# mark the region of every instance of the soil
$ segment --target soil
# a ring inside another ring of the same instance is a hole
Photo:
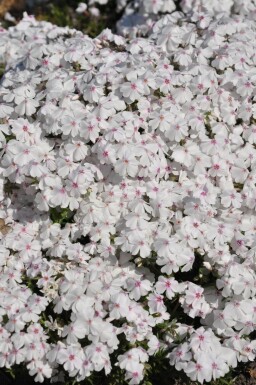
[[[3,17],[5,13],[11,10],[15,10],[21,12],[25,5],[25,1],[23,0],[0,0],[0,17]]]
[[[253,362],[248,364],[245,366],[244,364],[245,373],[242,373],[238,374],[233,383],[235,385],[256,385],[256,362]]]

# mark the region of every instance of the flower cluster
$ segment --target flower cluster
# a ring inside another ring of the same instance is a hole
[[[141,36],[148,36],[154,24],[165,14],[173,12],[176,8],[176,4],[175,0],[134,0],[130,1],[126,0],[116,0],[117,10],[122,13],[122,17],[117,23],[117,30],[119,34],[132,37]],[[204,13],[208,13],[212,15],[223,13],[227,15],[236,14],[244,15],[248,18],[255,20],[256,16],[256,1],[254,0],[199,0],[181,0],[179,3],[179,7],[184,14],[198,13],[200,17],[205,17]],[[89,0],[89,11],[94,12],[97,8],[93,5],[102,4],[100,5],[107,4],[110,0]],[[84,12],[87,8],[87,3],[79,3],[77,10],[80,13]]]
[[[123,369],[129,384],[138,384],[144,379],[146,362],[156,353],[164,350],[171,365],[185,372],[192,380],[207,381],[223,376],[240,361],[255,360],[256,342],[252,336],[256,322],[256,263],[255,218],[256,105],[255,101],[256,23],[243,15],[209,14],[196,11],[190,17],[177,11],[158,20],[148,38],[125,39],[105,29],[95,40],[68,28],[60,28],[27,16],[16,26],[0,30],[0,61],[6,63],[7,69],[0,86],[0,136],[1,150],[0,173],[0,236],[0,366],[9,368],[16,364],[25,365],[35,380],[41,382],[50,377],[60,379],[66,374],[80,381],[98,371],[111,372],[113,364]]]
[[[224,2],[220,0],[215,0],[211,1],[205,0],[181,0],[181,7],[183,12],[191,12],[191,10],[195,10],[198,12],[206,11],[211,14],[227,13],[228,14],[240,14],[245,15],[251,19],[255,19],[255,14],[256,16],[255,10],[256,4],[255,0],[227,0]]]

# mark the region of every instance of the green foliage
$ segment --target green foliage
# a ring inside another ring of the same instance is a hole
[[[68,26],[72,27],[72,22],[70,14],[68,11],[68,6],[64,4],[62,7],[58,6],[54,4],[50,4],[49,6],[49,10],[46,14],[44,13],[40,14],[37,18],[42,20],[46,20],[51,22],[60,26]]]
[[[2,64],[0,64],[0,80],[5,71],[5,66]]]
[[[74,218],[75,212],[70,210],[69,208],[61,208],[57,207],[55,208],[50,208],[50,217],[53,222],[54,223],[58,223],[60,224],[62,228],[68,223],[72,223]]]

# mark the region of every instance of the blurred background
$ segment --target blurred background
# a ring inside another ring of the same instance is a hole
[[[23,12],[35,15],[36,19],[48,21],[59,26],[67,26],[78,29],[92,37],[96,36],[105,28],[112,28],[123,13],[121,8],[117,13],[115,0],[108,0],[106,4],[93,4],[89,11],[87,10],[77,12],[81,0],[55,0],[51,1],[45,0],[0,0],[0,19],[3,26],[6,27],[14,24],[22,18]]]
[[[116,21],[120,20],[125,11],[130,14],[129,8],[133,8],[138,9],[140,2],[137,0],[51,0],[0,0],[0,22],[5,27],[15,24],[21,19],[24,11],[35,16],[37,20],[45,20],[62,27],[67,26],[80,30],[91,37],[96,37],[103,29],[108,28],[115,32]],[[174,0],[176,9],[180,11],[180,4],[181,0]],[[144,0],[144,4],[148,3]],[[133,7],[128,7],[132,4]]]

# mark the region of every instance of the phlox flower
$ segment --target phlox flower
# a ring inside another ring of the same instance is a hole
[[[98,102],[100,99],[100,97],[104,95],[104,92],[103,87],[94,83],[91,83],[87,85],[89,86],[85,86],[83,93],[83,97],[85,101],[89,101],[90,103],[94,102]]]
[[[109,356],[106,345],[103,344],[99,342],[99,343],[89,345],[86,350],[87,353],[89,358],[93,365],[95,370],[98,371],[102,370],[104,368],[107,375],[110,372],[111,368],[109,358]]]
[[[130,82],[126,82],[121,86],[120,91],[123,96],[128,99],[129,103],[131,103],[135,101],[135,100],[139,100],[141,96],[144,92],[143,87],[143,83],[139,80],[134,80]]]
[[[152,120],[150,122],[150,127],[154,130],[158,127],[160,131],[165,132],[170,128],[172,123],[173,119],[172,115],[168,112],[164,111],[160,111],[158,112],[153,112],[151,115]]]
[[[130,371],[132,371],[133,363],[140,362],[145,362],[148,360],[148,356],[145,350],[141,348],[133,348],[129,350],[124,354],[119,356],[118,359],[120,368],[123,369]]]
[[[8,358],[10,363],[10,365],[17,364],[19,364],[25,360],[25,350],[23,347],[23,342],[20,340],[13,341],[13,346],[10,352],[10,354]]]
[[[138,162],[132,152],[127,150],[128,151],[123,152],[118,161],[116,162],[115,167],[115,171],[122,176],[126,176],[135,177],[137,173],[138,169]]]
[[[180,286],[178,282],[175,279],[171,278],[166,278],[162,276],[160,276],[155,286],[156,288],[157,293],[159,293],[161,294],[165,292],[168,299],[172,299],[175,295],[176,293],[180,292]]]
[[[87,9],[87,4],[82,2],[81,1],[78,5],[77,9],[76,10],[77,13],[84,13]]]
[[[29,372],[29,373],[31,376],[36,375],[34,379],[35,382],[38,382],[43,383],[45,379],[46,378],[50,378],[52,374],[52,369],[49,365],[42,362],[41,361],[37,361],[35,364],[35,367],[30,369]]]
[[[129,384],[132,385],[139,384],[142,380],[144,376],[143,377],[143,372],[144,366],[141,364],[137,362],[135,362],[131,364],[130,368],[131,370],[126,372],[125,379],[128,380],[129,380]]]
[[[162,295],[158,294],[149,294],[148,296],[148,300],[149,310],[151,314],[156,313],[160,313],[165,311],[166,309],[165,305],[164,304],[164,298]]]
[[[35,132],[35,128],[27,119],[19,118],[16,120],[11,121],[12,127],[11,132],[16,136],[17,140],[21,141],[22,142],[31,142],[31,139],[33,139],[33,135]]]
[[[81,381],[87,377],[89,377],[93,368],[92,362],[90,360],[86,349],[84,349],[84,355],[81,366],[79,370],[79,381]]]
[[[218,349],[219,345],[216,346],[215,338],[214,334],[209,331],[206,330],[202,327],[198,328],[200,329],[195,330],[191,337],[190,343],[191,347],[194,352],[198,352],[200,350],[206,352],[215,348]]]
[[[205,357],[200,357],[196,362],[192,361],[188,362],[184,368],[185,372],[192,381],[197,381],[201,383],[201,384],[205,381],[209,382],[211,379],[210,365],[209,364],[205,359]]]
[[[56,185],[51,192],[50,203],[53,207],[59,206],[64,208],[68,207],[69,203],[69,197],[66,188],[61,185]]]
[[[129,297],[132,299],[138,300],[141,296],[145,296],[151,289],[151,284],[149,280],[142,280],[138,279],[128,278],[126,282],[126,285],[129,292]]]
[[[13,107],[12,107],[7,104],[5,104],[1,103],[0,110],[0,118],[4,118],[8,116],[10,116],[10,115],[13,111],[14,110]]]
[[[154,354],[161,348],[161,344],[157,337],[155,335],[151,335],[153,336],[149,339],[148,344],[148,349],[147,351],[149,355],[153,355]]]
[[[203,288],[190,282],[189,281],[187,289],[185,292],[185,299],[186,303],[190,305],[195,306],[200,302],[203,296]]]
[[[112,298],[112,302],[113,302],[110,306],[111,312],[110,310],[109,316],[110,314],[110,318],[117,319],[119,319],[123,317],[126,317],[127,315],[130,303],[129,297],[126,294],[122,293],[116,293]],[[130,295],[131,297],[131,292]]]
[[[81,350],[77,347],[68,346],[68,347],[60,349],[57,355],[57,361],[62,364],[63,364],[64,369],[68,371],[72,371],[75,369],[80,369],[80,368],[82,364],[82,354]]]
[[[139,252],[140,257],[145,258],[149,256],[151,252],[148,242],[146,242],[144,237],[143,236],[143,232],[138,232],[133,231],[131,235],[129,237],[130,250],[133,255],[137,255]]]

